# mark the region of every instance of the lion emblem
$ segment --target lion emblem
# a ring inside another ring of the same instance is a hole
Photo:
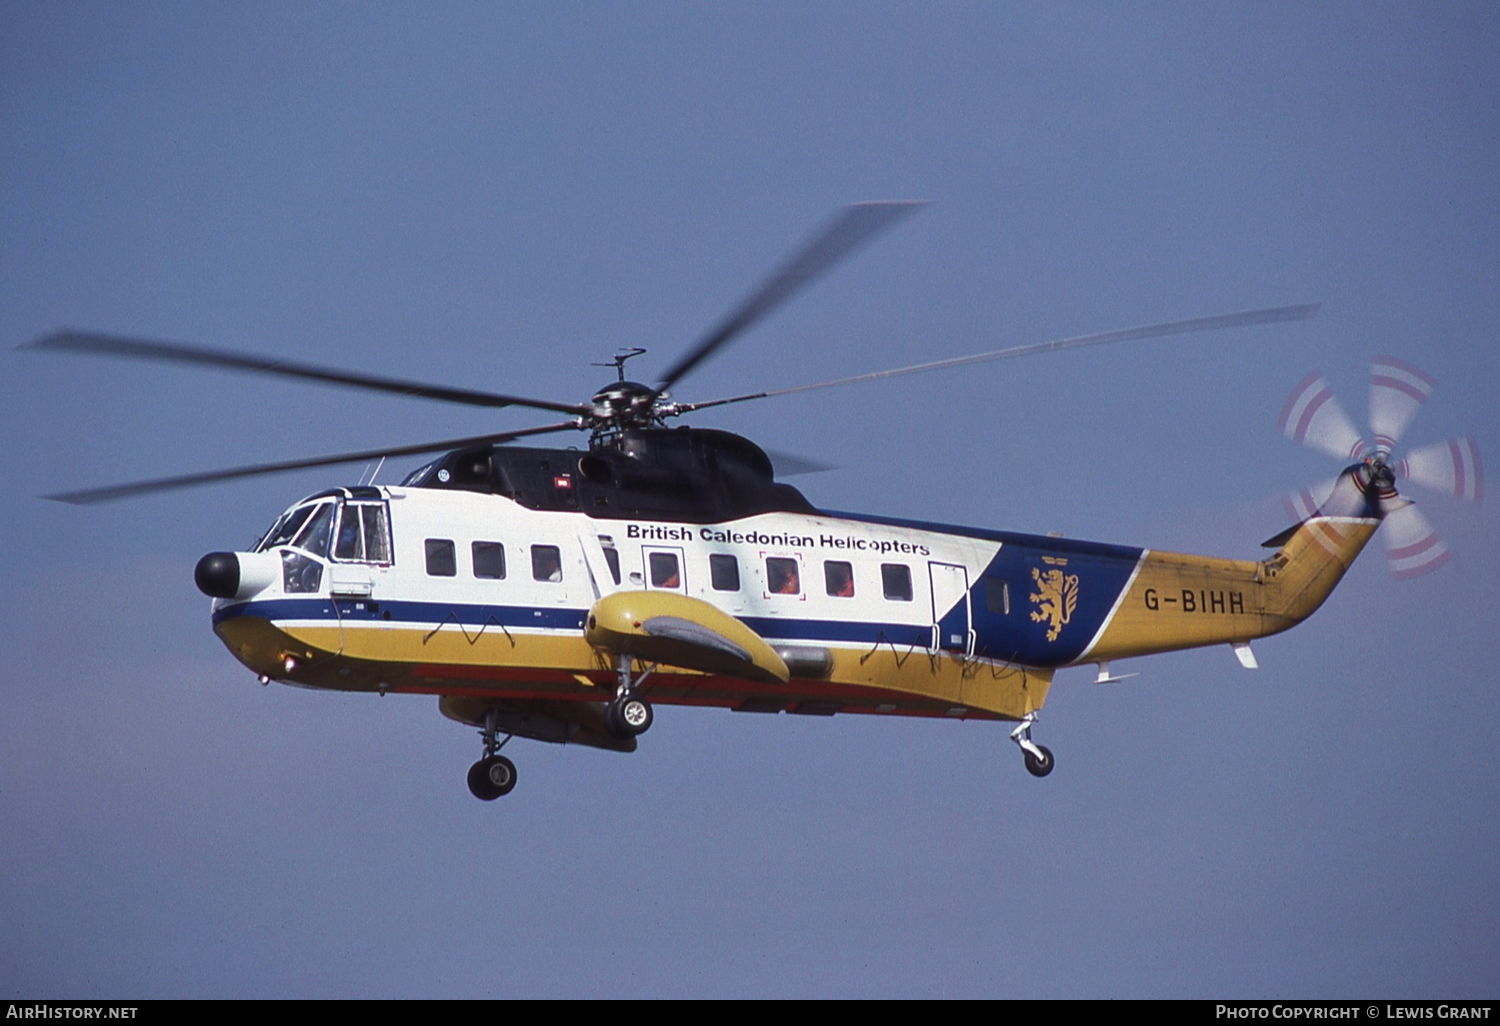
[[[1030,572],[1039,592],[1029,594],[1029,599],[1039,607],[1029,615],[1034,622],[1050,624],[1045,636],[1049,642],[1055,641],[1064,625],[1068,623],[1077,604],[1079,583],[1079,577],[1075,574],[1065,576],[1061,570],[1049,569],[1045,573],[1034,567]]]

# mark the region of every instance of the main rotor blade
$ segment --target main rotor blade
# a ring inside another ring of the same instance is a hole
[[[840,469],[838,465],[793,453],[772,449],[763,449],[772,462],[775,478],[781,478],[819,473]]]
[[[866,241],[926,203],[920,201],[858,203],[844,207],[819,233],[814,236],[754,292],[695,344],[693,348],[666,371],[657,387],[658,392],[664,391],[709,356],[768,314],[792,295],[815,280]]]
[[[1258,310],[1157,324],[1072,337],[869,373],[821,382],[678,406],[676,412],[683,413],[715,406],[809,391],[967,365],[1114,342],[1278,322],[1311,319],[1321,306],[1315,303]]]
[[[491,408],[520,406],[576,415],[586,414],[590,407],[422,383],[326,368],[268,357],[153,340],[63,330],[39,338],[17,348],[70,352],[211,366],[283,377],[320,381],[325,383]]]
[[[48,499],[78,505],[94,504],[162,491],[184,488],[227,480],[329,465],[366,461],[378,458],[406,456],[486,444],[498,444],[526,436],[579,428],[578,421],[568,422],[501,433],[404,446],[400,446],[273,463],[261,464],[43,496]]]

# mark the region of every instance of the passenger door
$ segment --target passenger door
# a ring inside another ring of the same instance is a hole
[[[967,657],[973,654],[975,641],[971,617],[967,567],[950,563],[929,562],[932,609],[932,635],[929,647],[931,652],[949,651]]]

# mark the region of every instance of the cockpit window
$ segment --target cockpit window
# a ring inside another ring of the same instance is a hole
[[[361,514],[367,561],[378,563],[390,563],[392,559],[390,550],[389,531],[386,515],[387,507],[382,503],[361,504]]]
[[[316,507],[310,506],[302,506],[285,514],[276,522],[257,547],[256,551],[266,551],[277,546],[289,543]]]
[[[336,558],[342,560],[361,561],[364,552],[361,525],[358,507],[351,504],[346,505],[340,523],[335,553]]]
[[[328,552],[328,546],[333,524],[334,503],[324,503],[316,507],[316,512],[308,519],[293,544],[297,547],[316,555],[326,557]]]
[[[387,564],[392,562],[389,526],[387,507],[383,501],[364,502],[345,501],[334,546],[334,558],[345,561]]]

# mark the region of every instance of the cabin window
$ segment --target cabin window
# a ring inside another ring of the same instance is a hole
[[[986,607],[989,612],[1005,615],[1010,613],[1010,604],[1008,586],[1008,581],[993,577],[983,577],[981,581]]]
[[[647,557],[652,588],[677,589],[681,587],[681,575],[677,554],[664,552],[653,552]]]
[[[619,553],[612,540],[605,536],[601,536],[601,543],[605,560],[615,585],[621,584],[621,567]]]
[[[889,600],[904,601],[913,601],[913,590],[910,566],[902,564],[882,564],[881,570],[884,597]]]
[[[343,506],[334,546],[334,557],[342,561],[388,564],[392,562],[387,508],[384,502],[358,502],[348,501]]]
[[[536,545],[531,548],[532,571],[534,580],[546,582],[560,582],[562,578],[562,566],[560,550],[557,546],[543,545]]]
[[[504,544],[496,542],[474,541],[471,546],[473,573],[476,578],[493,579],[504,579],[506,575]]]
[[[711,554],[709,558],[712,588],[717,591],[740,591],[740,577],[737,558],[732,555],[724,554]]]
[[[830,596],[837,597],[854,597],[854,587],[852,566],[849,562],[838,561],[825,561],[824,565],[826,593]]]
[[[297,538],[295,546],[319,556],[327,556],[329,543],[332,531],[334,515],[334,504],[325,503],[316,507],[316,511],[307,521]]]
[[[456,576],[456,553],[454,541],[445,539],[426,539],[425,544],[426,570],[428,575],[433,576],[452,577]]]
[[[792,595],[801,595],[801,590],[799,568],[796,559],[781,557],[771,557],[766,560],[767,583],[769,592],[773,594]]]

